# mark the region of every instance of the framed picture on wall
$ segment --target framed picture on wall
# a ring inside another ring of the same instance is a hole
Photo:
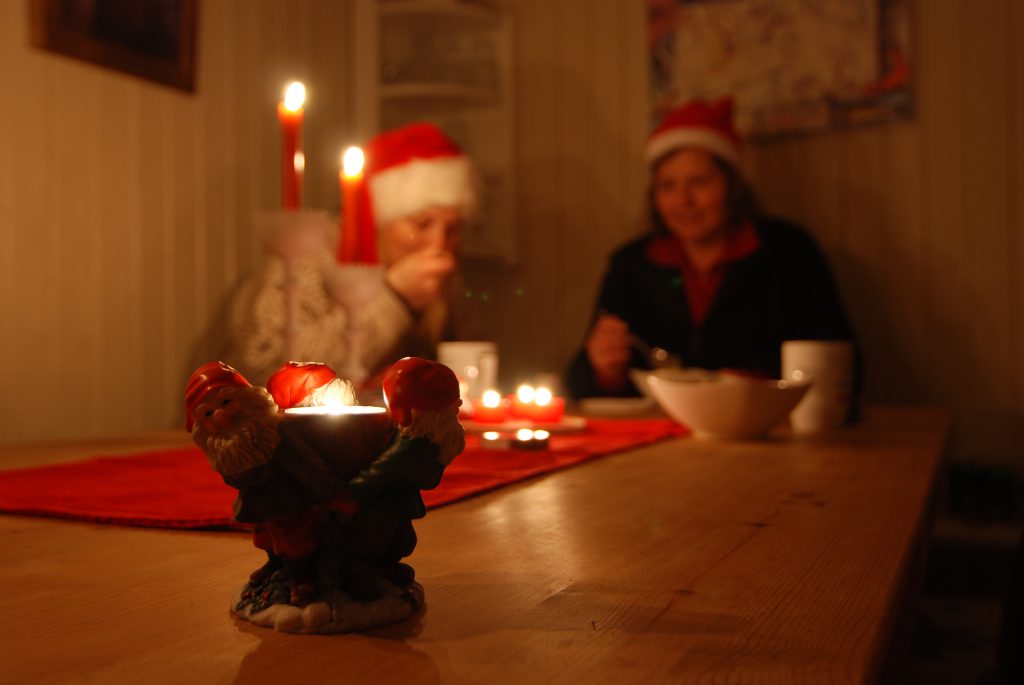
[[[31,41],[35,46],[187,91],[194,92],[197,12],[198,0],[31,0]]]
[[[652,123],[675,104],[695,98],[712,99],[731,94],[737,105],[737,123],[745,137],[760,138],[833,129],[909,117],[912,113],[912,88],[910,0],[741,0],[648,0],[648,46],[651,69],[650,98]]]

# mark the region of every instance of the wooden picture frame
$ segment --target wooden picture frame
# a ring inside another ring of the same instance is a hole
[[[99,65],[190,92],[195,90],[195,64],[198,0],[31,0],[31,41],[34,46]]]

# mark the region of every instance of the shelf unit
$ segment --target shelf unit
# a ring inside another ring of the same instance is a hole
[[[377,132],[415,121],[431,121],[442,127],[477,163],[483,182],[482,214],[478,222],[467,228],[462,247],[465,257],[514,263],[517,257],[514,209],[514,134],[512,66],[512,15],[503,0],[355,0],[353,53],[354,119],[359,137],[365,139]]]

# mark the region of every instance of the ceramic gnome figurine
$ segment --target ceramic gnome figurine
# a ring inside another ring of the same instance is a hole
[[[448,367],[422,359],[405,358],[385,373],[384,387],[389,413],[380,408],[348,406],[342,414],[302,413],[285,409],[323,405],[329,395],[351,405],[353,388],[323,364],[290,362],[273,374],[266,389],[254,386],[222,361],[205,364],[193,372],[186,389],[186,427],[224,481],[239,491],[234,504],[234,519],[253,526],[253,544],[267,553],[267,562],[253,573],[232,604],[238,617],[288,632],[335,632],[355,630],[403,620],[423,605],[423,591],[410,567],[401,560],[412,552],[416,542],[411,520],[425,514],[419,491],[437,486],[445,467],[464,447],[464,432],[457,418],[460,403],[456,378]]]

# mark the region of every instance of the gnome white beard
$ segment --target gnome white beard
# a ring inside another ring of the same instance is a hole
[[[465,430],[458,420],[459,404],[454,405],[435,410],[415,412],[410,425],[402,430],[403,437],[424,437],[440,447],[438,458],[445,466],[449,465],[457,455],[463,451],[465,444]]]
[[[220,435],[211,435],[196,423],[193,434],[194,439],[204,452],[212,468],[224,477],[234,476],[266,463],[279,443],[277,407],[270,396],[262,387],[241,388],[233,398],[237,404],[234,426]]]

